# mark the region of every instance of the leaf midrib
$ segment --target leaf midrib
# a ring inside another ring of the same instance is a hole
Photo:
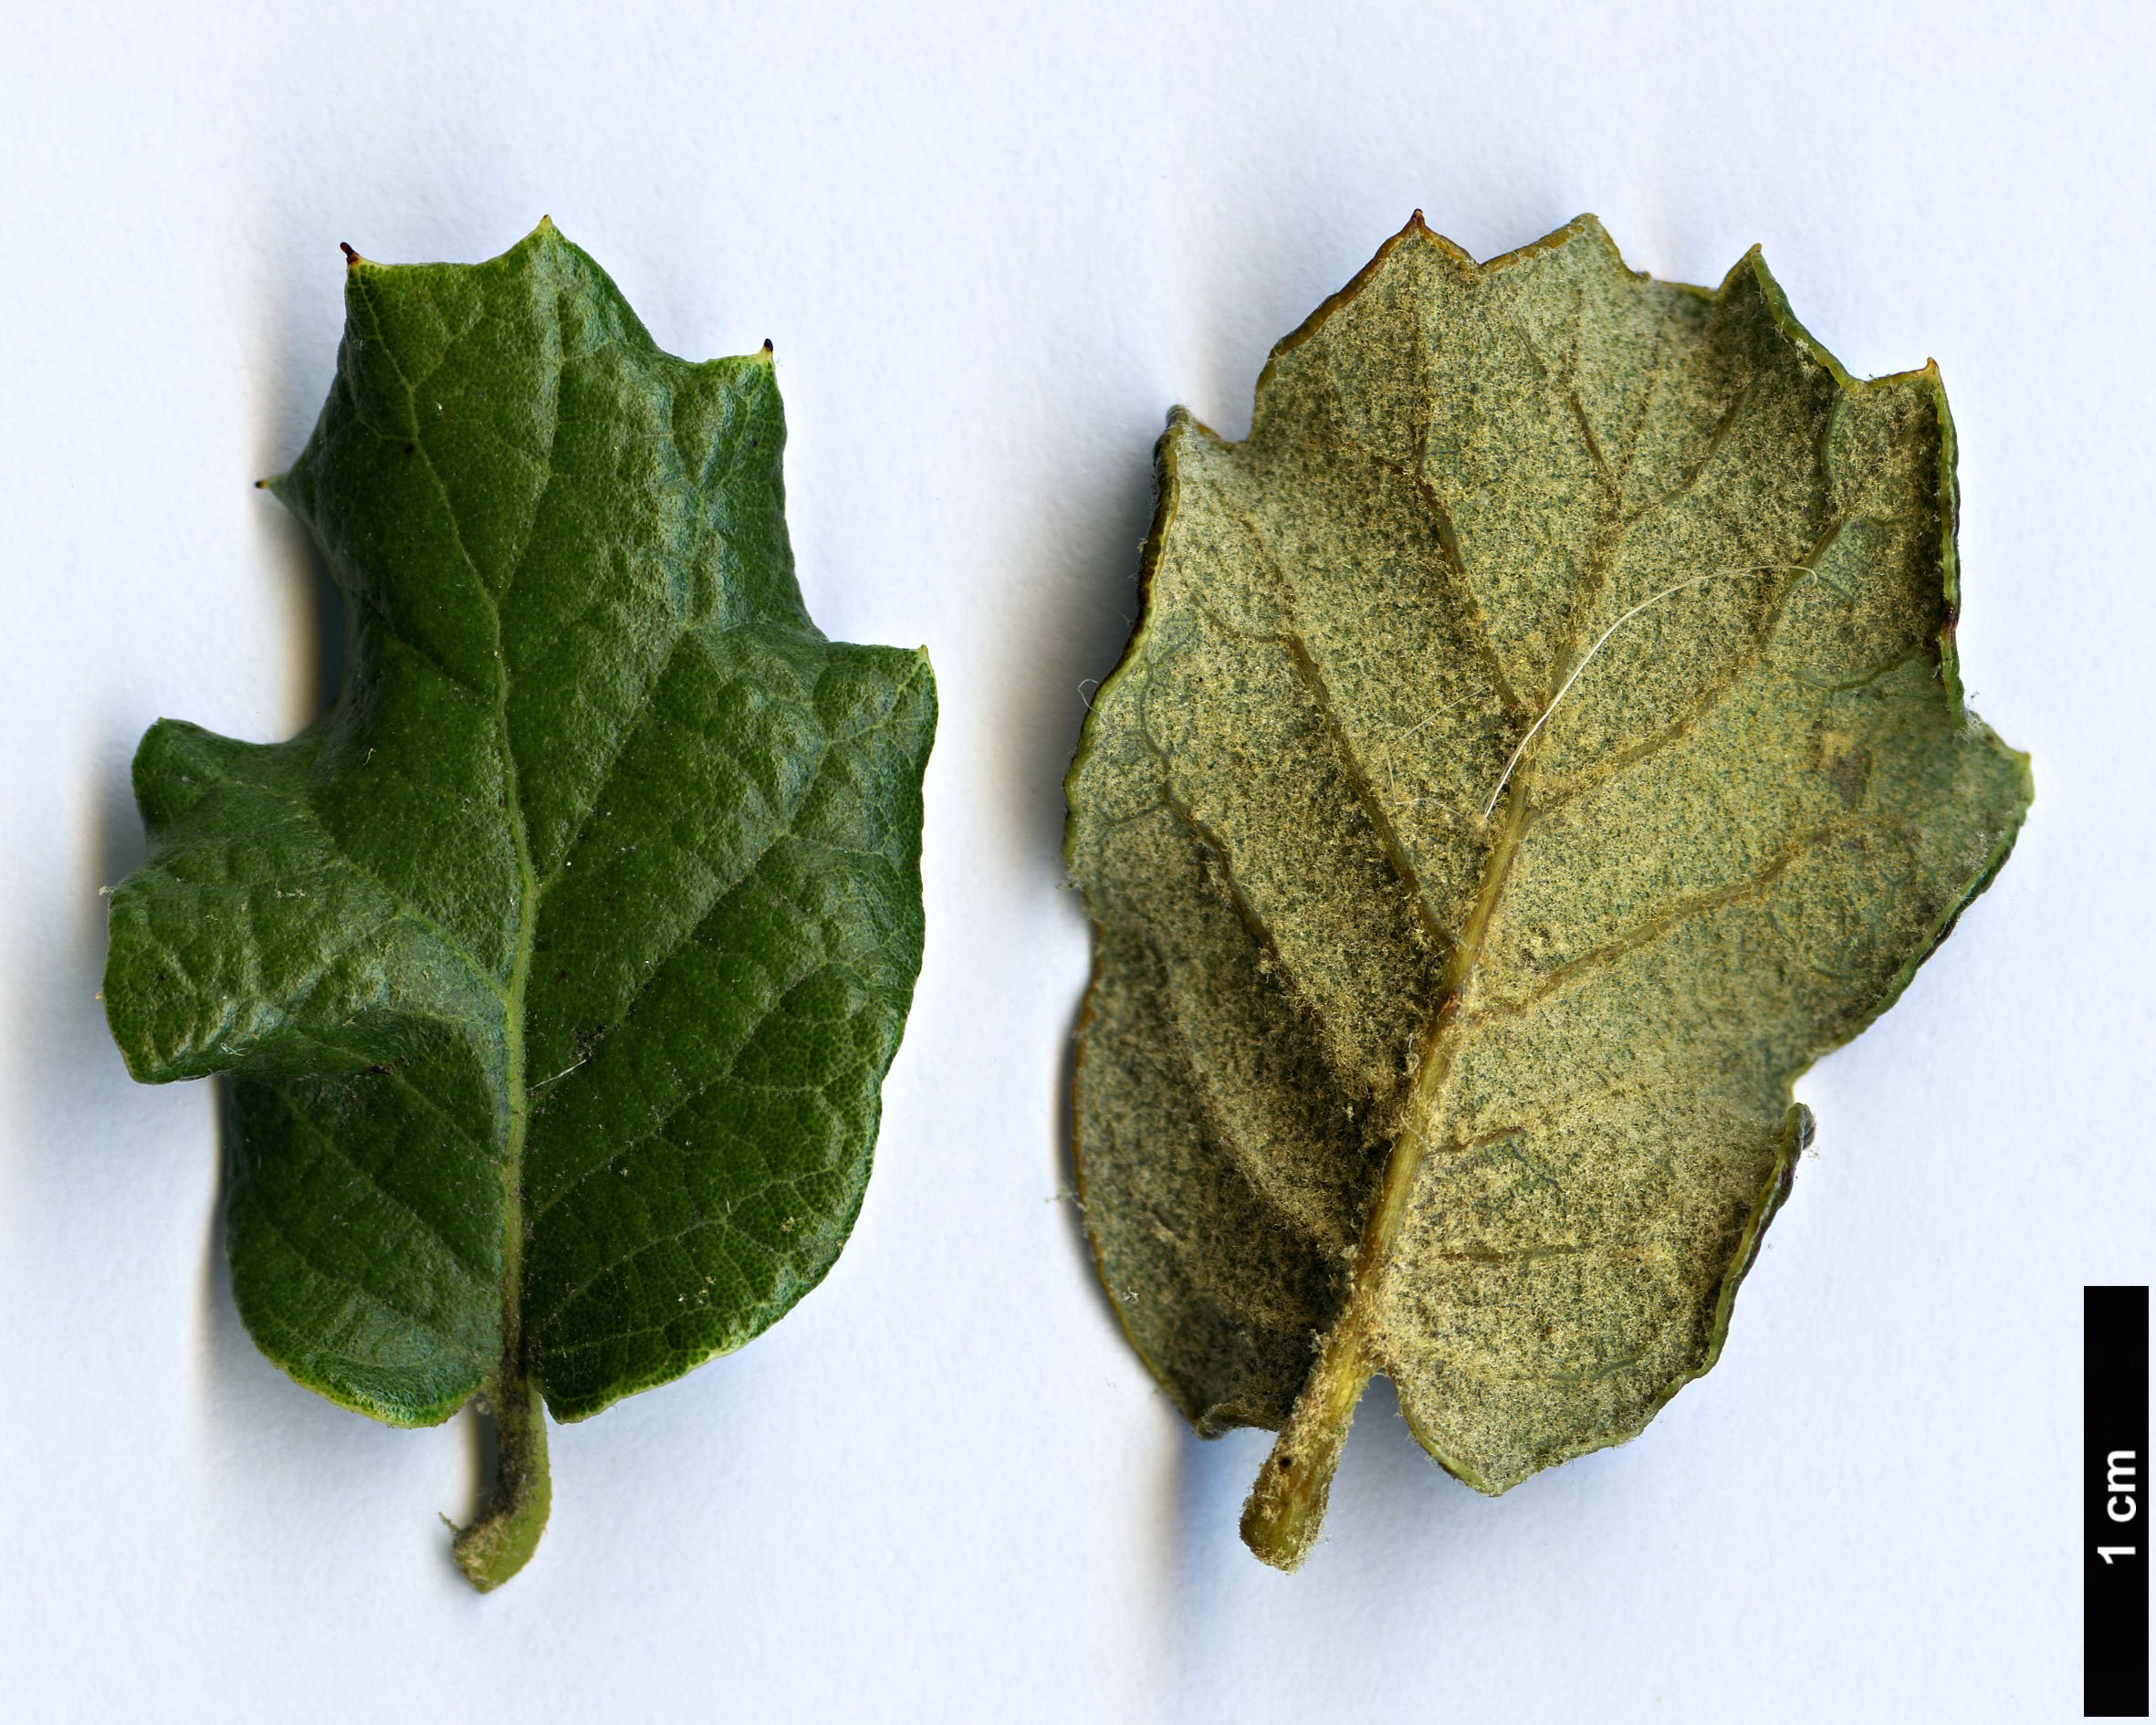
[[[526,988],[534,953],[541,886],[534,869],[508,708],[511,675],[502,632],[502,601],[514,580],[514,570],[500,596],[487,587],[458,529],[445,485],[423,444],[423,456],[442,494],[454,540],[488,608],[497,666],[496,722],[502,762],[504,810],[518,871],[519,897],[513,938],[511,974],[503,999],[505,1065],[504,1087],[508,1116],[502,1167],[503,1237],[500,1291],[501,1355],[493,1389],[495,1405],[507,1406],[526,1375],[522,1352],[523,1161],[529,1118],[526,1082]]]
[[[498,594],[492,589],[465,540],[450,489],[422,432],[416,383],[405,370],[392,342],[382,340],[382,350],[405,388],[413,430],[412,442],[434,485],[452,541],[487,609],[492,633],[497,729],[503,777],[503,808],[518,870],[518,904],[514,926],[510,978],[502,997],[504,1054],[504,1098],[508,1113],[502,1164],[502,1254],[499,1289],[501,1355],[491,1388],[495,1406],[506,1408],[525,1375],[522,1345],[523,1162],[529,1127],[529,1101],[526,1089],[526,989],[534,952],[541,888],[533,863],[508,708],[512,674],[502,627],[503,604],[522,562],[521,548]],[[373,318],[378,340],[382,325],[378,311]]]
[[[1272,1456],[1282,1469],[1293,1468],[1302,1448],[1296,1490],[1315,1488],[1321,1506],[1351,1411],[1368,1378],[1379,1368],[1376,1320],[1396,1244],[1424,1162],[1439,1139],[1456,1059],[1478,1018],[1470,1010],[1482,952],[1520,850],[1542,810],[1533,804],[1540,749],[1512,779],[1497,840],[1486,855],[1477,902],[1448,958],[1436,1007],[1416,1059],[1416,1076],[1365,1225],[1348,1297],[1324,1339]],[[1552,664],[1574,664],[1611,577],[1614,549],[1624,535],[1623,486],[1631,470],[1648,403],[1645,398],[1620,469],[1614,474],[1593,438],[1569,378],[1565,388],[1604,486],[1607,507],[1597,532],[1587,591],[1575,605],[1566,646]],[[1409,482],[1433,521],[1451,584],[1460,599],[1497,697],[1511,710],[1522,707],[1489,639],[1475,590],[1459,554],[1449,513],[1422,472],[1409,473],[1360,443],[1342,413],[1336,415],[1346,444]],[[1710,439],[1708,452],[1679,493],[1694,485],[1752,393],[1747,385]],[[1752,651],[1774,632],[1795,581],[1785,583],[1755,633]],[[1816,540],[1798,580],[1807,578],[1837,537],[1847,511]],[[1401,869],[1388,844],[1387,852],[1426,917],[1431,914],[1414,872]],[[1247,1539],[1264,1489],[1263,1476],[1244,1520]],[[1704,707],[1721,705],[1737,680],[1731,678],[1711,695]],[[1262,532],[1245,516],[1264,556],[1279,569]],[[1418,371],[1428,372],[1418,323],[1415,346]],[[1338,405],[1338,379],[1331,379]]]

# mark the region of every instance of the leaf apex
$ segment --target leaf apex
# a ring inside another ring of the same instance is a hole
[[[534,227],[502,256],[506,257],[528,248],[540,250],[554,246],[574,246],[549,214],[542,214]]]
[[[1408,222],[1393,235],[1384,243],[1364,269],[1335,298],[1343,300],[1350,297],[1353,291],[1376,272],[1395,249],[1411,241],[1434,246],[1455,261],[1472,267],[1472,259],[1452,242],[1429,225],[1423,210],[1418,207],[1412,211]]]

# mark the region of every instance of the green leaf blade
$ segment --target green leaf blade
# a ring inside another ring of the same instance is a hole
[[[563,1074],[534,1099],[529,1167],[533,1249],[529,1282],[542,1383],[557,1417],[578,1417],[740,1343],[788,1311],[830,1268],[857,1211],[875,1130],[881,1075],[895,1051],[921,951],[918,793],[886,794],[899,774],[916,779],[934,727],[933,686],[920,656],[788,638],[769,656],[791,673],[747,691],[738,646],[706,654],[653,706],[651,735],[625,749],[617,782],[672,788],[641,800],[644,823],[618,822],[603,810],[550,902],[534,986],[535,1016],[552,1029],[534,1044]],[[654,935],[602,947],[609,924],[591,912],[640,879]],[[686,739],[721,768],[688,795],[674,755]],[[639,1121],[628,1138],[593,1132],[594,1117]],[[750,745],[728,772],[729,736]]]
[[[449,1418],[501,1368],[502,1133],[475,1141],[449,1121],[493,1111],[486,1078],[447,1050],[403,1063],[393,1080],[236,1079],[229,1100],[226,1233],[235,1304],[261,1351],[298,1381],[340,1404],[395,1426],[429,1426]]]
[[[346,683],[332,711],[289,745],[246,746],[167,720],[146,737],[136,770],[152,853],[114,894],[107,1008],[131,1071],[150,1081],[233,1072],[228,1195],[235,1300],[263,1350],[310,1388],[395,1424],[435,1422],[483,1391],[505,1421],[497,1505],[457,1545],[476,1585],[498,1585],[536,1545],[549,1490],[539,1398],[560,1417],[581,1417],[759,1333],[829,1270],[858,1211],[875,1136],[880,1082],[896,1049],[921,957],[920,783],[935,727],[935,688],[925,654],[827,643],[802,609],[783,521],[783,416],[769,353],[691,364],[661,352],[599,267],[546,224],[505,256],[476,267],[351,265],[337,380],[306,450],[274,488],[315,532],[347,602]]]

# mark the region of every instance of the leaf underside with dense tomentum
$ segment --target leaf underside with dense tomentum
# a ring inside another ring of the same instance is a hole
[[[1417,219],[1271,358],[1248,441],[1230,445],[1178,411],[1161,441],[1140,623],[1093,707],[1070,778],[1069,862],[1096,919],[1096,959],[1077,1070],[1077,1151],[1085,1213],[1104,1281],[1137,1350],[1202,1432],[1249,1422],[1283,1431],[1244,1516],[1254,1550],[1292,1568],[1314,1536],[1341,1438],[1366,1378],[1388,1374],[1414,1432],[1443,1466],[1486,1492],[1632,1434],[1719,1354],[1732,1298],[1810,1132],[1793,1079],[1883,1011],[2004,858],[2031,795],[2027,764],[1964,709],[1956,666],[1953,434],[1935,370],[1856,382],[1798,325],[1755,252],[1712,293],[1632,274],[1592,217],[1481,267]]]
[[[235,1302],[262,1350],[302,1383],[372,1417],[406,1426],[439,1422],[484,1388],[508,1428],[539,1393],[557,1417],[578,1418],[738,1345],[777,1320],[829,1270],[854,1219],[869,1169],[883,1075],[896,1049],[921,956],[920,786],[936,711],[925,653],[827,642],[802,608],[783,519],[781,405],[769,353],[693,365],[659,351],[605,274],[549,225],[479,267],[351,265],[338,376],[310,443],[272,488],[313,530],[346,602],[345,680],[335,706],[290,743],[248,745],[167,719],[146,735],[133,769],[152,852],[114,894],[105,998],[115,1039],[142,1081],[231,1072],[228,1234]]]

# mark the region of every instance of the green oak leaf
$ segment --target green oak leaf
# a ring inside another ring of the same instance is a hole
[[[1446,1469],[1487,1493],[1633,1434],[1720,1354],[1733,1298],[1812,1129],[1791,1082],[1886,1009],[2005,858],[2031,796],[2027,764],[1964,709],[1955,660],[1954,435],[1936,370],[1856,382],[1796,322],[1755,251],[1712,293],[1634,275],[1591,216],[1480,268],[1417,218],[1274,353],[1260,382],[1250,439],[1230,445],[1179,411],[1161,440],[1139,626],[1093,706],[1069,779],[1068,857],[1097,925],[1075,1092],[1081,1196],[1102,1275],[1135,1346],[1201,1433],[1250,1423],[1282,1432],[1244,1511],[1244,1539],[1266,1561],[1293,1569],[1315,1536],[1341,1444],[1366,1380],[1387,1373],[1415,1435]]]
[[[545,223],[510,252],[484,265],[384,267],[351,255],[336,382],[306,450],[270,486],[313,531],[346,602],[344,681],[334,707],[291,742],[256,746],[163,719],[145,735],[133,768],[151,853],[113,893],[105,995],[110,1028],[135,1078],[154,1082],[230,1072],[227,1228],[235,1302],[261,1350],[303,1385],[381,1421],[427,1426],[482,1396],[497,1421],[501,1464],[489,1505],[455,1550],[476,1587],[496,1586],[529,1558],[549,1509],[544,1413],[575,1420],[738,1346],[779,1319],[829,1270],[854,1221],[869,1171],[883,1076],[897,1048],[921,957],[920,788],[937,710],[926,653],[829,643],[802,607],[782,513],[783,415],[769,352],[692,364],[662,352],[595,263]]]

